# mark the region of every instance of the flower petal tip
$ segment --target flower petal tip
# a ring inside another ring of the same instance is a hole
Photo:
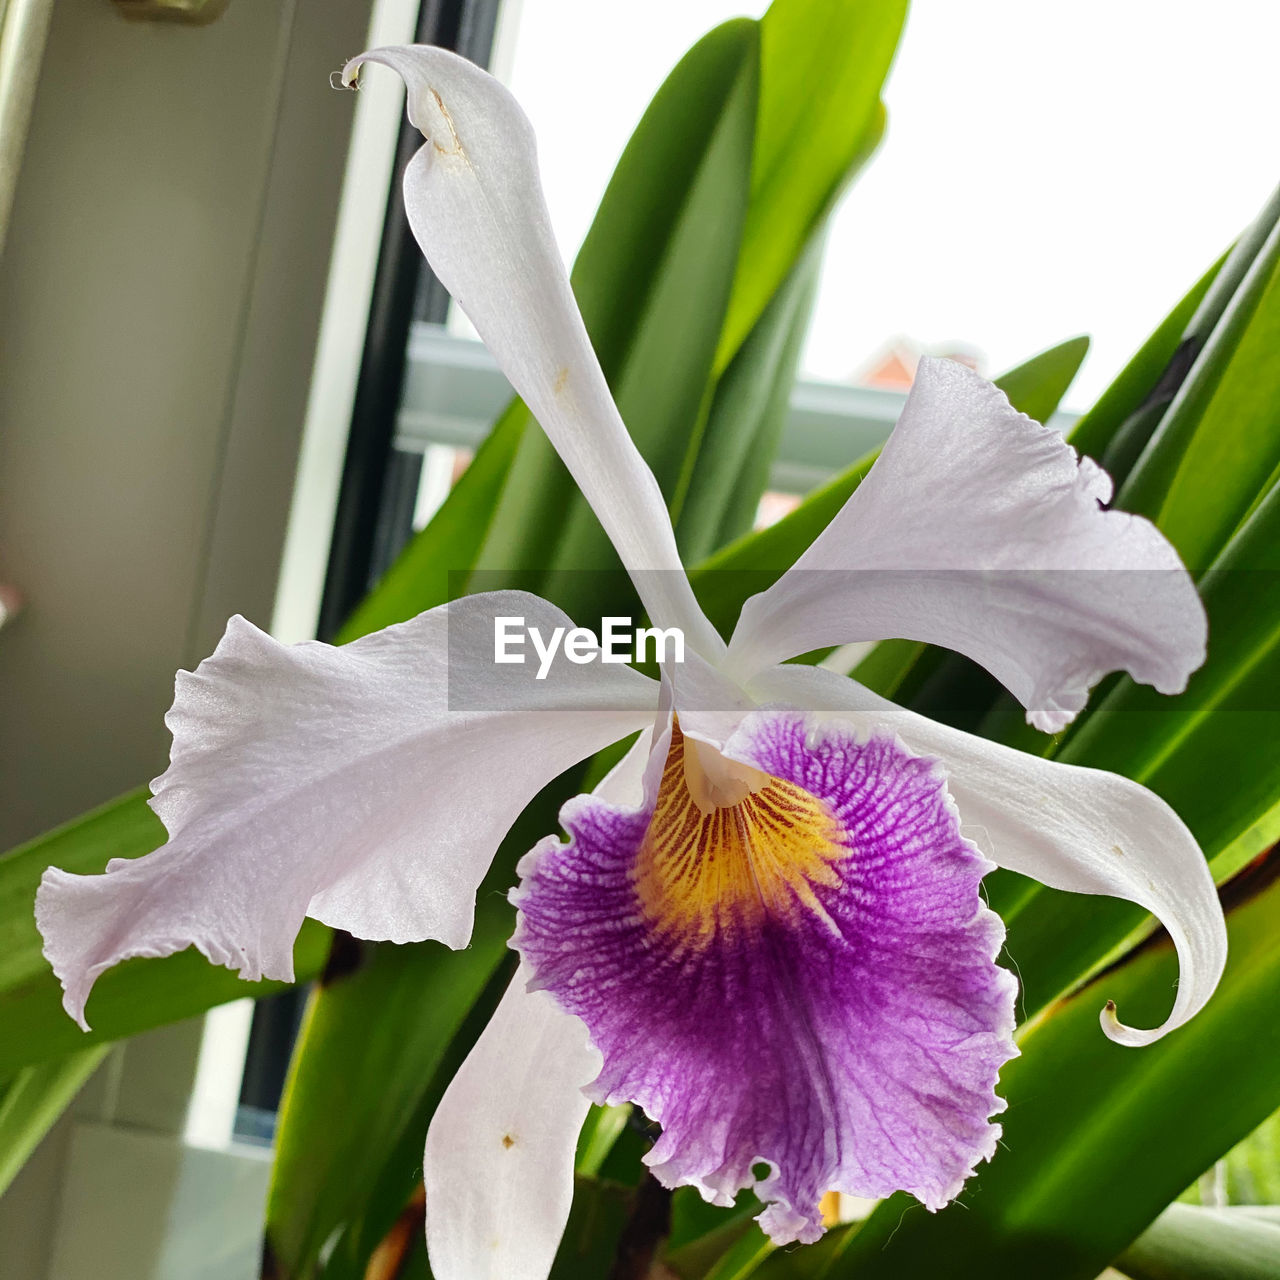
[[[1100,1024],[1105,1035],[1115,1043],[1127,1047],[1142,1047],[1158,1037],[1160,1032],[1145,1032],[1128,1026],[1119,1019],[1115,1000],[1108,999],[1100,1013]]]

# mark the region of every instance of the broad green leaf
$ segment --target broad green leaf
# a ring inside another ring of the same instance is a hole
[[[0,1079],[28,1065],[47,1061],[194,1015],[221,1003],[247,996],[267,996],[285,988],[286,984],[267,982],[247,985],[230,970],[214,966],[192,950],[159,960],[132,960],[100,976],[87,1010],[93,1031],[84,1034],[62,1009],[60,988],[43,957],[33,914],[35,892],[44,869],[52,864],[80,874],[101,873],[111,858],[138,856],[162,844],[165,832],[139,792],[124,797],[0,857],[0,1027]],[[308,920],[294,949],[298,981],[307,981],[322,968],[330,931]]]
[[[14,1077],[0,1088],[0,1195],[5,1190],[41,1139],[100,1063],[110,1046],[97,1045],[52,1061],[22,1068]]]
[[[1280,253],[1280,222],[1275,222],[1121,492],[1119,506],[1153,517],[1194,571],[1204,567],[1252,505],[1280,459]]]
[[[282,1104],[268,1215],[268,1237],[279,1276],[305,1276],[331,1233],[371,1191],[383,1169],[389,1148],[401,1139],[434,1070],[500,961],[511,926],[504,913],[488,912],[478,917],[472,946],[456,953],[436,943],[373,947],[346,938],[336,949],[325,978],[313,994]],[[425,1129],[415,1134],[418,1167]],[[349,955],[353,970],[342,973],[343,960]],[[340,1060],[342,1071],[328,1069]]]
[[[1280,1223],[1272,1223],[1245,1210],[1231,1208],[1213,1209],[1173,1203],[1115,1262],[1130,1280],[1273,1280],[1280,1275]]]
[[[1058,344],[1005,373],[995,380],[1015,408],[1039,422],[1048,423],[1057,410],[1089,351],[1090,339],[1082,335]]]
[[[1218,992],[1196,1019],[1156,1044],[1139,1050],[1118,1046],[1104,1037],[1097,1021],[1103,1001],[1114,998],[1127,1021],[1151,1026],[1167,1013],[1178,969],[1172,948],[1163,934],[1068,998],[1054,1005],[1021,1034],[1022,1056],[1004,1067],[1000,1091],[1008,1102],[1000,1148],[955,1204],[933,1216],[903,1195],[881,1205],[820,1274],[831,1280],[912,1280],[936,1277],[939,1258],[946,1258],[948,1280],[987,1280],[1031,1276],[1039,1280],[1091,1280],[1147,1227],[1187,1184],[1254,1128],[1280,1104],[1280,1024],[1273,1015],[1280,997],[1280,856],[1274,853],[1232,884],[1228,899],[1229,961]]]
[[[1166,317],[1070,433],[1070,440],[1080,453],[1102,461],[1118,484],[1125,478],[1171,400],[1204,341],[1207,332],[1191,338],[1188,331],[1194,317],[1198,316],[1209,288],[1218,278],[1225,261],[1225,255],[1204,274]]]
[[[750,529],[789,410],[790,398],[821,262],[821,239],[816,239],[798,263],[715,386],[707,423],[696,452],[690,451],[691,476],[674,524],[682,556],[686,562],[696,561]]]
[[[860,164],[867,158],[883,125],[879,98],[905,20],[906,0],[775,0],[761,20],[762,94],[751,174],[751,205],[742,234],[742,254],[716,363],[717,370],[725,369]]]
[[[757,107],[760,38],[755,22],[739,20],[724,24],[699,41],[675,68],[647,109],[622,156],[576,262],[572,277],[580,308],[623,418],[669,500],[674,495],[706,411],[709,379],[736,266],[750,187],[751,148]],[[520,585],[549,595],[574,613],[563,579],[549,580],[543,571],[612,568],[617,560],[600,526],[542,432],[526,431],[480,561],[487,570],[522,570]]]

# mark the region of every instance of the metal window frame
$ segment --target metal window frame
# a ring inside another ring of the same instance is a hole
[[[474,449],[514,392],[481,342],[453,334],[438,324],[416,322],[410,333],[402,401],[396,421],[395,448],[405,454],[421,454],[428,445],[439,444]],[[884,442],[898,417],[906,398],[905,392],[802,379],[792,389],[788,416],[770,472],[769,487],[780,492],[804,494]],[[1057,414],[1050,423],[1064,432],[1075,420],[1076,414]]]
[[[398,551],[408,526],[418,479],[414,460],[395,453],[394,440],[405,372],[409,331],[415,319],[443,321],[448,311],[448,294],[426,267],[408,224],[400,188],[400,174],[423,142],[420,134],[406,119],[401,123],[391,196],[385,221],[334,524],[318,628],[319,638],[329,641]],[[414,40],[456,51],[481,66],[489,65],[501,0],[423,0]]]

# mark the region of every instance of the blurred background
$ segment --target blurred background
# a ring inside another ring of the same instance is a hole
[[[364,46],[416,39],[453,46],[507,81],[534,122],[556,235],[567,259],[575,254],[622,147],[661,81],[694,39],[721,20],[767,7],[724,0],[240,0],[167,6],[114,0],[8,0],[0,5],[0,138],[0,535],[0,848],[17,845],[162,771],[173,674],[211,651],[230,613],[242,613],[285,640],[332,637],[349,611],[444,499],[510,391],[421,261],[398,208],[397,173],[418,143],[402,122],[402,90],[393,75],[369,73],[359,95],[334,90],[329,77]],[[1073,5],[916,0],[888,83],[886,140],[833,220],[798,381],[756,523],[767,523],[888,434],[921,354],[949,354],[993,375],[1074,334],[1090,334],[1091,351],[1056,420],[1065,427],[1097,397],[1164,314],[1261,208],[1277,175],[1279,7],[1266,0],[1077,0]],[[292,993],[258,1009],[243,1001],[117,1047],[0,1200],[0,1276],[21,1280],[254,1276],[274,1117],[302,1001]]]

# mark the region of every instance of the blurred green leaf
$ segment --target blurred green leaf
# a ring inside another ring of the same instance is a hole
[[[1256,1206],[1271,1206],[1280,1226],[1280,1110],[1229,1152],[1184,1195],[1183,1200],[1211,1205]],[[1210,1185],[1218,1199],[1201,1200],[1201,1186]]]
[[[593,1105],[579,1135],[575,1160],[575,1169],[581,1175],[591,1177],[598,1176],[605,1160],[630,1121],[633,1109],[629,1103],[609,1106]]]
[[[742,233],[742,252],[716,361],[717,371],[726,368],[847,184],[872,149],[883,124],[879,96],[901,34],[907,0],[774,0],[761,21],[761,99],[751,172],[751,204]]]
[[[1139,1050],[1118,1046],[1103,1036],[1097,1020],[1105,999],[1115,1000],[1126,1022],[1152,1026],[1168,1012],[1178,964],[1166,936],[1162,934],[1022,1029],[1022,1056],[1004,1067],[1000,1091],[1008,1102],[1000,1148],[955,1204],[932,1216],[907,1196],[893,1196],[843,1242],[839,1255],[819,1273],[828,1279],[905,1280],[936,1276],[939,1258],[946,1258],[948,1280],[1090,1280],[1139,1235],[1193,1178],[1253,1129],[1280,1104],[1280,1023],[1272,1016],[1280,998],[1280,854],[1274,852],[1232,883],[1227,899],[1230,955],[1220,989],[1196,1019],[1156,1044]]]
[[[633,1188],[601,1180],[576,1177],[572,1208],[562,1242],[548,1280],[603,1280],[610,1275],[619,1239],[635,1211],[636,1193]]]
[[[666,1266],[681,1280],[743,1280],[754,1275],[775,1248],[754,1222],[740,1218],[724,1222],[722,1226],[666,1257]]]
[[[53,1061],[23,1068],[9,1081],[0,1087],[0,1195],[5,1190],[44,1135],[101,1062],[110,1046],[98,1045]]]
[[[1280,1223],[1274,1224],[1242,1210],[1204,1208],[1174,1203],[1117,1259],[1116,1265],[1132,1280],[1275,1280],[1280,1274]]]

